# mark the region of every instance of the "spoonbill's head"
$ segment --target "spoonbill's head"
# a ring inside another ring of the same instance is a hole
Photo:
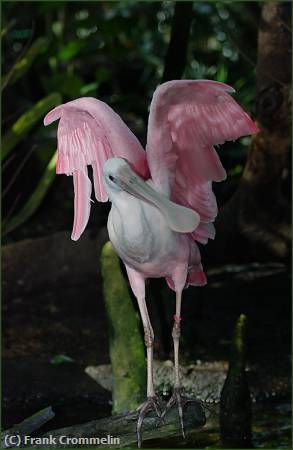
[[[185,233],[194,231],[200,223],[200,217],[195,211],[172,202],[164,195],[159,192],[137,175],[126,160],[122,158],[110,158],[105,163],[103,167],[103,173],[106,189],[110,199],[118,204],[119,200],[119,192],[124,191],[142,201],[152,205],[162,212],[165,218],[169,227],[174,231]]]
[[[103,167],[103,174],[107,192],[110,198],[114,195],[120,191],[124,191],[129,192],[128,187],[134,183],[134,178],[140,179],[139,178],[130,166],[130,164],[123,158],[115,157],[107,160]]]

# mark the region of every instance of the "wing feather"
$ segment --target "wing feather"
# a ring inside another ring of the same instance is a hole
[[[147,158],[152,179],[157,188],[170,197],[173,201],[193,209],[200,214],[201,224],[191,237],[205,244],[208,238],[214,238],[214,227],[210,224],[215,220],[217,213],[217,204],[212,189],[212,181],[223,181],[226,177],[225,170],[214,147],[227,141],[237,139],[242,136],[256,133],[258,129],[250,118],[230,95],[234,90],[229,86],[223,83],[206,80],[180,80],[165,83],[157,88],[154,94],[150,110],[147,143]]]
[[[75,210],[73,228],[71,237],[74,241],[78,240],[80,236],[83,232],[88,222],[90,214],[90,207],[91,187],[91,183],[87,175],[87,167],[84,171],[80,170],[75,170],[73,174],[74,194],[75,192],[74,201],[74,212]]]
[[[58,156],[56,168],[57,174],[73,175],[75,194],[75,213],[72,239],[77,240],[85,228],[89,217],[90,205],[89,185],[90,181],[87,175],[87,166],[91,165],[93,169],[93,174],[95,195],[98,201],[105,202],[109,199],[105,189],[103,177],[103,166],[107,159],[114,157],[121,157],[127,160],[141,177],[146,178],[149,174],[145,151],[135,136],[117,114],[106,104],[94,98],[87,97],[72,101],[57,107],[47,114],[43,123],[47,125],[60,118],[57,132],[58,148]],[[86,208],[84,202],[88,203]]]

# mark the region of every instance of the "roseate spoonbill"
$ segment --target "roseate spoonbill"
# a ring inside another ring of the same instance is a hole
[[[138,444],[141,445],[141,428],[146,413],[153,408],[160,417],[160,404],[153,387],[153,346],[154,336],[145,301],[145,279],[165,277],[169,287],[176,292],[176,307],[173,330],[175,383],[174,391],[165,411],[177,404],[182,432],[184,437],[183,408],[187,400],[182,394],[179,373],[179,349],[181,302],[182,290],[190,285],[203,286],[206,282],[197,241],[204,244],[215,237],[214,221],[217,214],[217,204],[212,188],[212,182],[226,179],[226,173],[214,148],[215,145],[258,132],[257,128],[250,118],[230,95],[235,90],[224,83],[207,80],[181,80],[166,82],[156,89],[151,103],[148,126],[146,151],[120,117],[106,104],[94,98],[80,98],[57,107],[47,114],[44,120],[46,126],[59,118],[57,174],[72,175],[75,194],[72,239],[78,240],[88,223],[91,201],[91,183],[87,173],[87,166],[92,165],[95,195],[98,201],[105,202],[109,199],[113,203],[108,218],[109,238],[125,265],[132,290],[137,300],[143,324],[145,343],[147,350],[147,399],[140,408],[137,426]]]

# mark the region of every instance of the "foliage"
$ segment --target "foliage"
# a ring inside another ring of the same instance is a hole
[[[114,2],[107,1],[91,2],[39,1],[25,3],[25,8],[19,8],[18,2],[4,2],[2,10],[3,42],[2,72],[7,74],[4,78],[3,106],[4,156],[6,151],[7,139],[13,126],[24,111],[31,111],[31,117],[38,102],[55,92],[62,96],[65,102],[80,96],[95,96],[106,102],[121,114],[123,118],[144,145],[149,103],[154,89],[160,83],[164,67],[164,61],[170,37],[174,7],[174,1],[152,2],[120,1]],[[223,81],[234,86],[237,91],[237,100],[250,112],[255,94],[256,39],[259,6],[256,2],[197,2],[193,2],[193,19],[189,42],[187,62],[183,78],[208,78]],[[36,119],[21,137],[22,141],[16,140],[11,149],[12,162],[6,160],[3,181],[8,182],[26,154],[33,145],[37,146],[25,168],[36,181],[29,189],[34,190],[55,149],[55,125],[44,130],[40,117]],[[25,173],[23,169],[18,175],[13,188],[6,194],[4,206],[4,217],[11,213],[9,205],[14,204],[15,196],[20,196],[12,214],[18,213],[33,193],[22,190]],[[238,142],[235,146],[228,145],[222,155],[224,164],[236,178],[241,174],[246,146]],[[41,149],[51,144],[51,151]]]
[[[12,126],[5,134],[2,141],[2,146],[1,159],[5,159],[13,148],[18,144],[18,142],[25,138],[28,133],[34,126],[36,122],[43,118],[44,114],[54,107],[61,103],[62,97],[57,93],[53,93],[44,98],[39,101],[28,111],[20,116],[17,120]]]
[[[22,57],[15,63],[11,69],[4,78],[2,84],[2,91],[8,84],[12,85],[26,73],[29,69],[37,56],[42,53],[46,51],[48,47],[48,40],[45,38],[38,38],[31,46],[26,52],[23,57]]]
[[[49,162],[46,168],[37,185],[32,193],[29,198],[19,212],[14,215],[8,222],[9,223],[4,222],[4,228],[3,232],[6,234],[12,231],[27,220],[37,209],[43,200],[48,190],[55,178],[55,170],[57,158],[57,150]]]
[[[50,359],[50,363],[53,365],[58,365],[66,363],[70,363],[74,362],[74,359],[66,355],[60,354],[56,354]]]

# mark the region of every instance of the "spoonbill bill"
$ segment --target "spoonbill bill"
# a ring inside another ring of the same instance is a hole
[[[57,135],[58,147],[57,174],[73,175],[74,189],[74,221],[71,239],[77,241],[87,225],[90,213],[92,185],[88,175],[87,165],[92,165],[95,197],[100,202],[111,201],[112,205],[108,218],[108,233],[113,246],[125,265],[130,285],[137,300],[142,320],[147,354],[147,399],[140,407],[137,425],[138,445],[141,446],[141,430],[145,414],[153,409],[160,417],[172,406],[177,405],[182,432],[184,437],[183,408],[188,399],[183,395],[179,373],[179,343],[181,324],[181,307],[182,291],[190,285],[203,287],[207,281],[201,262],[201,257],[197,242],[204,244],[215,237],[214,221],[217,215],[217,202],[211,184],[226,179],[226,173],[213,146],[258,132],[254,123],[230,94],[236,91],[224,83],[207,80],[173,80],[160,85],[154,93],[151,104],[148,123],[146,151],[120,117],[105,103],[94,98],[85,97],[60,105],[47,114],[44,120],[45,126],[60,118]],[[176,306],[172,334],[174,345],[174,390],[163,414],[153,384],[153,349],[154,335],[145,300],[145,279],[164,277],[170,287],[176,294]]]

